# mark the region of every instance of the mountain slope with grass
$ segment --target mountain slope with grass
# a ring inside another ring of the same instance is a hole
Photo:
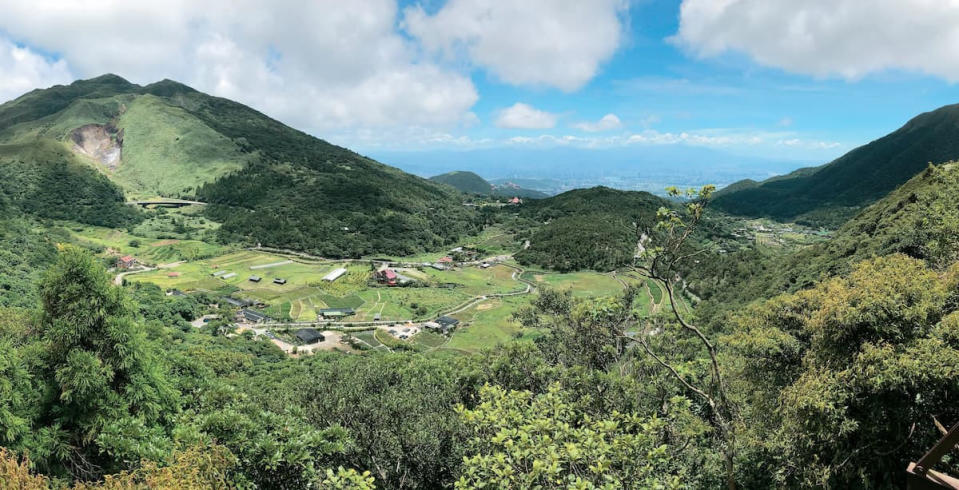
[[[880,199],[924,169],[929,163],[939,164],[959,158],[959,105],[950,105],[915,117],[898,130],[868,144],[855,149],[825,166],[797,170],[791,174],[759,182],[740,182],[717,194],[715,201],[716,207],[734,214],[765,217],[831,226],[839,225],[867,205]]]
[[[405,254],[445,246],[480,226],[475,212],[462,206],[462,196],[458,191],[392,168],[289,127],[239,103],[205,94],[169,79],[141,87],[112,74],[29,93],[0,106],[0,141],[4,156],[25,171],[33,161],[44,160],[59,169],[90,177],[95,185],[82,187],[78,211],[95,209],[91,197],[113,190],[99,205],[109,207],[125,198],[118,186],[130,197],[187,197],[207,201],[206,216],[221,222],[221,239],[295,249],[336,257],[355,256],[378,253]],[[77,196],[65,196],[45,208],[46,217],[66,217],[64,206]],[[44,190],[41,174],[13,199],[30,206],[38,199],[24,199],[24,192]],[[82,213],[81,221],[90,222],[94,214],[113,215],[100,211]],[[66,180],[48,186],[55,191],[68,184]],[[114,225],[124,220],[95,223]]]

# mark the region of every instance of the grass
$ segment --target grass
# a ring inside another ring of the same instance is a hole
[[[529,303],[527,297],[516,297],[500,298],[486,301],[453,316],[462,322],[453,333],[449,343],[441,348],[469,352],[475,352],[485,348],[512,341],[524,334],[524,329],[516,322],[510,319],[511,315],[522,306]]]
[[[145,95],[134,98],[118,121],[118,127],[124,130],[122,162],[112,177],[134,196],[148,197],[157,196],[178,196],[182,193],[191,194],[194,186],[211,181],[220,176],[241,168],[248,159],[230,139],[217,132],[181,108],[175,107],[152,95]]]
[[[623,288],[622,284],[615,278],[607,274],[586,271],[565,274],[540,272],[528,272],[522,277],[538,285],[546,285],[558,290],[572,290],[575,297],[588,297],[609,296],[619,294]]]
[[[161,264],[185,260],[194,260],[221,255],[230,248],[200,240],[180,239],[161,239],[128,232],[118,229],[93,226],[66,222],[61,225],[68,230],[76,241],[89,247],[99,251],[104,255],[133,255],[143,262],[150,264]]]

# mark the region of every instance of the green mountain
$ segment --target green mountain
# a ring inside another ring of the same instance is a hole
[[[476,213],[462,206],[461,194],[446,187],[405,173],[296,130],[243,105],[224,99],[210,96],[168,79],[148,86],[134,85],[113,74],[29,93],[0,106],[0,155],[29,167],[31,162],[48,161],[98,183],[89,190],[80,185],[82,197],[91,193],[113,192],[103,203],[121,203],[124,193],[134,197],[195,197],[210,204],[204,213],[223,224],[220,231],[222,239],[302,250],[329,256],[355,256],[374,253],[407,254],[452,243],[459,236],[477,229]],[[69,217],[60,203],[57,211],[43,204],[47,217]],[[47,190],[39,176],[31,189]],[[67,202],[75,198],[67,193],[59,198]],[[37,200],[14,196],[26,204]]]
[[[791,220],[819,225],[838,225],[869,204],[881,198],[922,170],[929,163],[938,164],[959,158],[959,105],[951,105],[917,116],[893,133],[853,150],[832,162],[821,167],[801,169],[789,174],[757,183],[744,181],[733,185],[716,195],[715,206],[733,214],[768,217],[780,220]]]
[[[430,180],[449,185],[464,193],[489,195],[493,192],[493,185],[475,173],[466,171],[455,171],[431,177]]]
[[[473,172],[465,171],[455,171],[431,177],[430,180],[449,185],[464,193],[471,194],[490,195],[500,197],[517,197],[525,199],[540,199],[548,197],[548,195],[539,191],[523,188],[515,184],[509,183],[501,185],[496,185],[492,184]]]
[[[854,264],[870,258],[900,253],[925,261],[934,268],[941,269],[953,263],[959,255],[959,163],[948,163],[938,166],[930,166],[846,223],[827,241],[784,255],[754,249],[728,254],[715,254],[690,265],[684,276],[691,288],[719,309],[726,309],[755,300],[807,288],[826,278],[848,273]]]
[[[536,224],[529,238],[529,247],[516,254],[516,259],[522,264],[534,264],[560,271],[587,269],[608,271],[631,263],[637,251],[637,229],[649,232],[655,224],[658,209],[672,205],[666,200],[646,192],[616,190],[604,187],[596,187],[570,191],[545,199],[530,202],[520,207],[519,214]]]

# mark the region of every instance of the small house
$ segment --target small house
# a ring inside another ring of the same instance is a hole
[[[445,257],[443,257],[438,260],[438,263],[445,264],[451,264],[453,263],[453,259],[451,257],[447,256]]]
[[[487,269],[492,266],[491,265],[489,262],[485,262],[481,263],[480,267],[484,269]]]
[[[136,258],[130,255],[125,256],[121,257],[117,260],[117,267],[123,269],[128,269],[134,266],[137,262]]]
[[[320,319],[324,319],[341,318],[354,315],[356,311],[352,308],[327,308],[325,309],[320,309],[318,313]]]
[[[512,199],[507,202],[512,205],[517,205],[522,204],[523,201],[519,198],[517,197],[513,197]]]
[[[258,283],[261,281],[261,277],[259,276],[250,276],[249,279],[250,282]]]
[[[317,342],[321,342],[325,340],[325,336],[317,330],[312,328],[303,328],[305,329],[300,329],[295,332],[295,337],[304,344],[312,344]]]
[[[393,286],[397,284],[398,277],[396,273],[392,268],[384,267],[376,272],[375,276],[378,282],[384,284],[388,285]]]
[[[285,285],[287,281],[285,279],[279,278],[275,278],[273,281],[273,283],[280,285]]]

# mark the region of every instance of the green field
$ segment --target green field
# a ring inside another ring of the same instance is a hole
[[[356,335],[376,348],[412,346],[418,350],[438,353],[471,353],[502,343],[535,338],[540,332],[526,330],[510,318],[512,314],[531,300],[531,295],[494,297],[471,304],[477,297],[523,291],[527,286],[512,276],[519,271],[503,263],[489,268],[469,267],[440,271],[428,267],[400,269],[400,273],[418,280],[418,287],[384,287],[373,282],[371,265],[364,262],[329,262],[293,260],[285,256],[259,251],[243,250],[231,252],[211,258],[189,261],[170,268],[126,276],[129,281],[153,283],[168,289],[176,288],[185,291],[213,291],[262,301],[268,304],[266,312],[274,318],[308,322],[316,321],[318,309],[334,307],[356,308],[356,315],[346,318],[346,322],[427,320],[470,304],[467,309],[451,314],[461,322],[450,338],[430,332],[422,332],[409,341],[401,341],[380,332],[361,333]],[[621,293],[624,283],[640,285],[640,298],[637,302],[637,312],[647,314],[662,309],[663,295],[659,288],[636,276],[583,272],[565,274],[534,271],[523,273],[522,278],[536,285],[571,291],[577,297],[615,296]],[[345,267],[349,273],[331,284],[321,278],[337,267]],[[122,246],[128,234],[101,236],[101,242]],[[262,279],[259,283],[248,280],[254,274]],[[273,283],[274,278],[286,279],[283,285]],[[225,274],[237,274],[224,279]],[[226,273],[214,278],[217,272]],[[95,235],[85,231],[84,236]]]

